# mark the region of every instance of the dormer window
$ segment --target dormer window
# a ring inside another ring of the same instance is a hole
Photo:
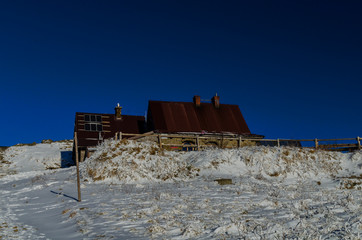
[[[102,119],[101,115],[85,115],[84,119],[86,123],[85,122],[84,129],[87,131],[96,131],[100,132],[103,131],[102,120]]]

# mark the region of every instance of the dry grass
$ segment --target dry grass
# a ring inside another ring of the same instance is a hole
[[[273,177],[277,177],[281,174],[278,172],[274,172],[267,175],[269,175],[269,176]]]
[[[70,211],[70,209],[66,209],[62,211],[62,213],[63,215]]]
[[[130,179],[140,179],[144,178],[163,181],[172,180],[176,178],[190,178],[198,175],[200,169],[196,168],[177,158],[173,159],[173,152],[169,152],[159,148],[158,144],[148,143],[142,143],[131,141],[115,142],[110,141],[104,143],[102,150],[96,153],[87,161],[86,176],[94,181],[101,181],[107,179],[113,179],[116,181]]]
[[[77,213],[76,212],[72,212],[69,214],[69,218],[73,218]]]
[[[358,176],[353,175],[348,177],[343,177],[341,178],[340,187],[342,189],[357,189],[362,190],[362,174]]]
[[[32,143],[21,143],[14,145],[17,146],[34,146],[38,143],[34,142]]]
[[[215,181],[220,185],[231,185],[232,183],[232,179],[215,179],[217,180],[213,180]]]
[[[362,190],[362,186],[361,188],[362,183],[361,180],[353,179],[344,179],[341,183],[340,188],[343,189],[357,189]]]

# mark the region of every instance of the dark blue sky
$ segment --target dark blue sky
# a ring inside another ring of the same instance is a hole
[[[204,99],[209,99],[217,92],[222,103],[238,104],[252,132],[271,138],[334,138],[362,136],[361,88],[362,84],[362,5],[360,1],[276,1],[92,1],[33,1],[1,0],[0,5],[0,31],[1,129],[0,146],[51,139],[56,140],[72,138],[75,112],[96,112],[113,113],[115,104],[119,102],[123,107],[123,114],[144,115],[149,100],[192,101],[193,95],[199,95]]]

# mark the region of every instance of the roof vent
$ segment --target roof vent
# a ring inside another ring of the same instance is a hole
[[[117,120],[121,120],[122,118],[122,113],[121,115],[122,108],[119,104],[119,102],[115,108],[115,115]]]
[[[212,98],[212,102],[215,108],[219,108],[220,106],[220,98],[221,97],[217,96],[217,92],[216,95]]]
[[[201,101],[201,100],[200,96],[195,95],[193,98],[193,101],[196,107],[200,107]]]

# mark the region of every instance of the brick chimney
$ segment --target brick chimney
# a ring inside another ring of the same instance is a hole
[[[220,106],[220,98],[221,97],[217,96],[217,92],[216,95],[212,98],[212,102],[215,108],[219,108]]]
[[[119,104],[119,102],[115,108],[115,112],[116,120],[121,120],[122,118],[122,113],[121,115],[122,108]]]
[[[195,95],[193,98],[193,101],[196,107],[200,107],[201,101],[201,100],[200,96]]]

